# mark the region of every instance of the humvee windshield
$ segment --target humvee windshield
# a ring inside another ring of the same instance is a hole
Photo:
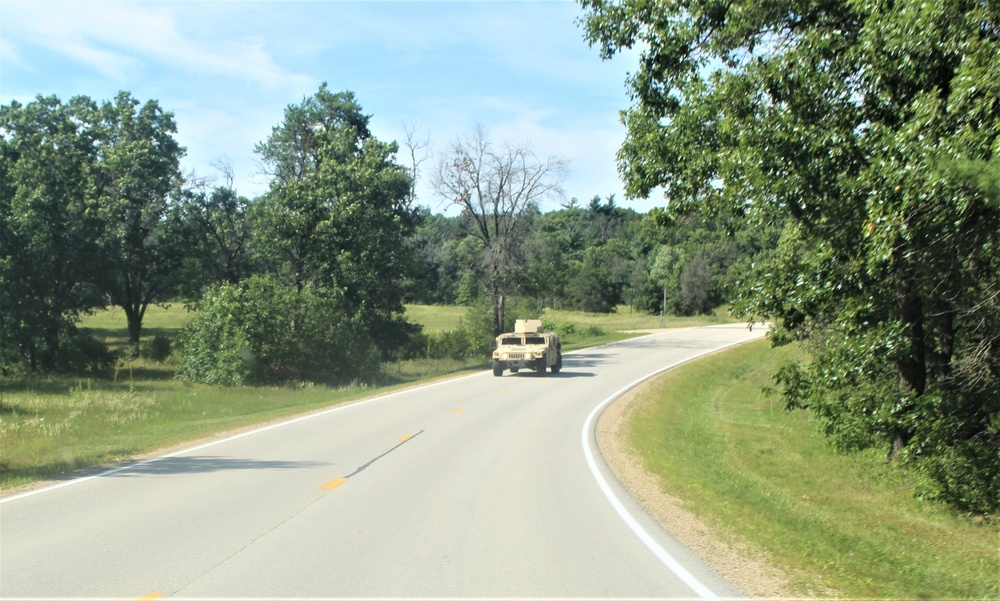
[[[545,344],[545,337],[525,337],[525,344],[531,345],[534,344]]]
[[[507,338],[502,338],[501,343],[503,345],[521,345],[521,339],[516,337],[505,337]]]

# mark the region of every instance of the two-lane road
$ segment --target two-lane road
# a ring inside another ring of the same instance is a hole
[[[741,324],[677,330],[565,355],[563,372],[542,377],[527,373],[497,378],[485,372],[332,409],[95,477],[0,500],[0,597],[229,597],[393,597],[472,597],[693,598],[732,597],[740,594],[685,551],[640,510],[610,476],[593,444],[593,427],[602,406],[633,384],[664,368],[720,348],[764,335]]]

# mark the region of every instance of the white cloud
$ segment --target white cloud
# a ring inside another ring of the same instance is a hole
[[[145,3],[117,1],[5,0],[3,7],[4,28],[24,43],[35,44],[64,55],[118,82],[128,81],[148,62],[161,63],[189,73],[235,78],[269,87],[302,86],[310,80],[307,76],[287,71],[278,66],[267,52],[261,39],[197,38],[178,29],[177,13],[197,9],[196,3]]]

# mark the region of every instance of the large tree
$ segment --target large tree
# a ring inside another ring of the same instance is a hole
[[[851,446],[886,444],[892,456],[916,458],[935,475],[946,498],[975,510],[995,510],[1000,498],[1000,264],[1000,207],[974,179],[959,177],[955,166],[993,162],[1000,147],[1000,14],[996,2],[979,0],[827,2],[729,0],[641,1],[582,0],[587,38],[608,56],[627,48],[640,48],[640,67],[630,79],[635,104],[622,114],[628,136],[618,155],[629,195],[642,196],[661,186],[670,202],[664,214],[697,210],[786,227],[779,249],[748,278],[740,304],[747,314],[778,320],[775,340],[806,339],[816,359],[810,365],[781,372],[789,405],[811,407],[839,442]]]
[[[113,101],[104,102],[97,110],[95,121],[98,125],[98,159],[93,182],[105,227],[101,240],[106,271],[105,286],[112,304],[122,308],[126,316],[131,343],[138,346],[145,312],[149,305],[170,300],[180,283],[183,263],[188,252],[181,229],[182,181],[179,163],[185,152],[174,137],[177,131],[172,113],[162,110],[155,99],[142,104],[126,92],[120,92]]]
[[[359,318],[384,352],[390,353],[409,331],[402,320],[404,284],[416,265],[409,239],[417,224],[418,214],[410,204],[411,179],[407,169],[395,162],[398,145],[377,140],[368,129],[369,120],[351,92],[332,93],[324,82],[316,94],[286,108],[284,120],[256,150],[273,177],[268,194],[256,201],[252,213],[256,249],[287,282],[300,288],[308,284],[335,292],[342,300],[345,311]]]
[[[91,174],[95,168],[97,136],[93,122],[88,119],[95,105],[81,96],[65,104],[53,96],[40,97],[24,106],[16,101],[0,109],[0,359],[4,366],[23,362],[33,369],[54,369],[67,362],[78,349],[65,348],[74,335],[74,324],[80,314],[104,304],[106,298],[94,284],[102,269],[98,241],[103,228],[98,201],[91,192]]]
[[[0,201],[4,291],[4,332],[33,367],[56,368],[60,343],[74,337],[73,326],[80,313],[106,304],[108,300],[125,310],[131,342],[138,345],[144,312],[150,303],[166,300],[175,289],[186,250],[178,234],[174,199],[180,183],[179,160],[184,151],[172,137],[177,132],[171,114],[161,110],[154,100],[143,105],[123,91],[112,101],[99,105],[85,97],[75,97],[66,105],[54,97],[40,98],[24,107],[16,102],[3,109],[3,192]]]
[[[470,136],[455,141],[449,151],[440,160],[432,185],[436,194],[447,202],[457,205],[475,225],[473,232],[481,245],[482,268],[481,276],[492,306],[494,326],[497,335],[504,330],[506,300],[512,290],[516,268],[515,258],[527,236],[522,219],[544,199],[562,196],[561,183],[567,164],[554,156],[543,160],[537,157],[528,145],[509,142],[495,146],[483,125],[478,125]]]

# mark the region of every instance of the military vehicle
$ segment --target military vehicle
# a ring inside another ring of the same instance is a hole
[[[561,343],[557,334],[549,332],[541,332],[542,326],[541,320],[515,320],[515,332],[501,334],[495,339],[492,364],[494,376],[501,376],[506,369],[515,374],[522,368],[534,370],[538,374],[543,374],[548,367],[553,374],[560,372],[562,366]]]

